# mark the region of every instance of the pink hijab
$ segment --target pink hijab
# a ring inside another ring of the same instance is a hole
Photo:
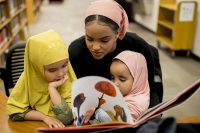
[[[147,64],[145,58],[142,54],[135,52],[126,50],[118,54],[114,59],[118,59],[125,63],[129,69],[130,72],[134,79],[133,86],[132,84],[132,88],[129,93],[129,94],[124,97],[125,101],[128,106],[130,112],[134,120],[135,119],[136,119],[148,109],[150,100],[150,90],[148,80],[148,75]]]
[[[120,30],[119,33],[119,39],[122,40],[126,33],[128,26],[128,18],[126,13],[124,9],[118,3],[113,0],[97,0],[93,2],[92,2],[89,6],[86,11],[86,17],[90,16],[91,15],[101,15],[109,18],[118,24]]]

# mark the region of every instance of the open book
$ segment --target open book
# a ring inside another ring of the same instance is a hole
[[[159,104],[149,109],[142,115],[137,119],[133,120],[128,110],[128,108],[124,101],[123,97],[118,89],[113,82],[105,78],[97,76],[87,76],[89,77],[84,77],[77,80],[73,82],[72,91],[72,110],[75,118],[74,122],[75,126],[63,128],[64,129],[49,129],[39,128],[38,131],[44,131],[42,132],[49,131],[76,131],[74,132],[83,131],[88,131],[99,130],[117,127],[122,126],[127,126],[136,127],[154,117],[171,108],[180,104],[186,100],[200,88],[200,80],[195,82],[180,93],[174,97]],[[95,108],[96,108],[93,118],[90,122],[90,124],[82,125],[82,120],[86,111],[90,108]]]

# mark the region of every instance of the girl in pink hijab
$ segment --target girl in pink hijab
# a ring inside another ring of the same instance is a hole
[[[142,54],[135,52],[126,50],[117,55],[113,60],[110,67],[111,79],[119,88],[121,92],[124,97],[125,101],[128,106],[128,107],[134,121],[136,119],[148,109],[150,100],[150,92],[148,80],[148,76],[146,60]]]

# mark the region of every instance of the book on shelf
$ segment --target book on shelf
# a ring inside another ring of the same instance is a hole
[[[21,11],[20,17],[22,24],[26,24],[25,23],[27,19],[26,12],[25,9],[22,13]]]
[[[19,1],[15,0],[9,0],[9,4],[10,14],[12,17],[14,13],[15,14],[18,8],[17,6],[17,2]]]
[[[1,49],[4,45],[4,43],[5,45],[8,40],[8,32],[6,28],[2,28],[4,29],[0,30],[0,47]]]
[[[16,31],[19,27],[20,26],[18,18],[18,16],[15,17],[11,20],[12,30],[13,33],[16,32]]]
[[[16,43],[20,41],[20,36],[18,32],[14,37],[13,40],[13,44],[18,44]]]
[[[22,29],[22,31],[24,35],[25,40],[29,38],[30,36],[29,29],[28,31],[28,26],[26,24]]]
[[[24,8],[25,6],[25,0],[19,0],[19,1],[21,8]]]
[[[6,19],[6,13],[5,4],[1,3],[3,4],[0,3],[0,23],[3,23]]]
[[[72,131],[76,132],[101,130],[105,129],[121,127],[127,127],[129,126],[134,128],[159,115],[165,111],[178,105],[182,103],[194,94],[200,87],[200,79],[195,82],[179,93],[172,98],[161,103],[149,109],[137,119],[133,121],[128,109],[128,108],[124,101],[123,97],[120,92],[118,88],[109,80],[102,77],[94,76],[85,77],[78,79],[73,82],[72,91],[72,111],[75,119],[74,121],[74,125],[68,127],[62,128],[38,128],[37,130],[41,132],[49,132],[56,131],[54,132]],[[92,107],[96,107],[97,109],[95,113],[95,119],[91,120],[88,125],[82,125],[82,119],[86,111]]]

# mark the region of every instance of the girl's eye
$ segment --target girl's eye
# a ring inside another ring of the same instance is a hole
[[[48,71],[52,73],[56,71],[56,69],[49,69]]]
[[[105,43],[109,42],[109,40],[101,40],[101,42]]]
[[[67,63],[62,66],[63,68],[67,67],[68,63]]]
[[[121,83],[122,82],[125,82],[127,80],[124,78],[120,78]]]
[[[93,41],[93,39],[89,38],[87,38],[87,41]]]

